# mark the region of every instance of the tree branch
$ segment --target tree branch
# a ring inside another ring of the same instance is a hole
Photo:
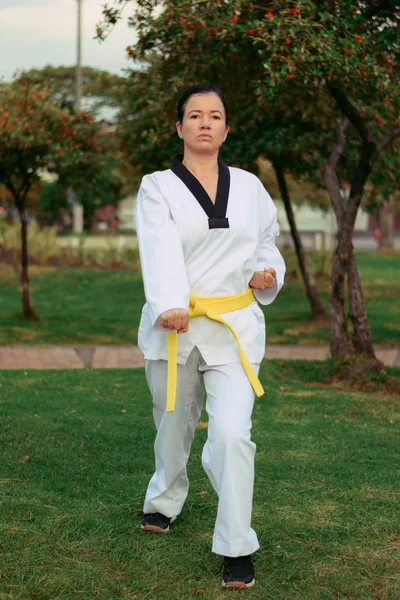
[[[336,167],[339,160],[346,148],[346,142],[345,131],[349,123],[348,117],[344,117],[341,122],[337,127],[337,137],[338,143],[333,149],[330,156],[324,166],[324,178],[329,194],[335,213],[338,224],[341,224],[344,211],[343,200],[336,172]]]
[[[400,126],[394,129],[388,134],[378,141],[377,146],[377,151],[379,152],[393,141],[396,137],[400,136]]]
[[[348,119],[356,129],[364,143],[367,144],[372,141],[372,137],[368,129],[362,116],[349,100],[343,88],[340,84],[341,83],[326,79],[326,85],[330,93],[335,100],[343,115],[347,117]]]
[[[26,195],[32,185],[33,171],[31,175],[30,175],[25,165],[23,160],[24,156],[21,150],[18,154],[18,165],[22,181],[18,191],[18,196],[20,200],[21,206],[22,207],[24,203]]]
[[[11,193],[15,201],[17,208],[19,203],[19,198],[17,190],[14,186],[12,182],[11,177],[4,173],[4,178],[3,180],[6,187]]]
[[[21,200],[24,201],[27,194],[32,184],[32,178],[28,174],[24,179],[19,191]]]

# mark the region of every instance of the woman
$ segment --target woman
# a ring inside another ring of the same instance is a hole
[[[265,350],[265,328],[263,314],[255,299],[264,305],[272,302],[283,284],[285,264],[273,240],[279,233],[274,204],[257,177],[241,169],[226,166],[219,157],[219,150],[229,132],[227,107],[222,94],[215,86],[203,84],[189,88],[179,101],[176,127],[184,147],[183,155],[175,157],[170,169],[155,172],[143,178],[138,194],[136,216],[138,240],[146,298],[139,329],[139,345],[145,355],[147,380],[153,399],[153,412],[157,433],[155,444],[156,470],[148,486],[144,505],[143,532],[167,532],[170,524],[181,511],[188,492],[187,463],[195,430],[202,408],[204,386],[206,391],[208,418],[208,438],[202,453],[202,464],[219,498],[212,548],[213,552],[224,556],[223,587],[251,587],[254,583],[254,569],[251,556],[259,547],[257,536],[251,526],[255,444],[250,439],[251,417],[255,395],[264,393],[256,375]]]

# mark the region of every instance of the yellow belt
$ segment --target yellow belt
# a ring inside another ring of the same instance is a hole
[[[234,311],[245,307],[251,304],[254,300],[253,290],[250,288],[239,294],[230,296],[208,297],[198,297],[194,295],[190,295],[189,315],[190,319],[197,316],[206,316],[211,319],[222,323],[228,327],[236,340],[242,364],[250,382],[255,392],[258,397],[264,394],[264,390],[259,380],[240,343],[237,335],[233,328],[219,314]],[[176,396],[177,376],[177,330],[167,333],[168,372],[167,393],[167,400],[166,411],[171,413],[174,409]]]

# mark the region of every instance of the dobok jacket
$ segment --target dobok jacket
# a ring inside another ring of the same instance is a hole
[[[279,234],[276,207],[259,179],[254,175],[242,169],[226,166],[220,158],[217,197],[214,205],[200,183],[182,163],[181,155],[174,158],[171,168],[144,176],[138,193],[135,217],[146,301],[143,308],[138,335],[138,343],[146,359],[167,359],[166,336],[167,330],[162,327],[159,318],[164,311],[175,308],[188,309],[190,293],[202,297],[234,295],[245,291],[254,272],[272,266],[276,271],[276,282],[273,288],[265,290],[254,290],[255,297],[262,305],[269,305],[274,300],[283,284],[286,264],[275,244],[275,239]],[[237,344],[227,327],[204,316],[190,318],[188,332],[178,335],[178,363],[184,364],[194,346],[198,347],[207,364],[212,365],[240,362]],[[260,363],[265,353],[265,325],[263,313],[256,301],[245,308],[221,315],[235,330],[250,362]]]

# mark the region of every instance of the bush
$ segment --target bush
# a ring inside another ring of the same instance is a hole
[[[110,237],[105,248],[86,248],[87,235],[80,236],[77,247],[59,247],[57,239],[57,231],[55,227],[40,228],[36,223],[28,226],[28,241],[29,263],[41,266],[49,265],[56,266],[69,266],[104,269],[117,268],[124,268],[136,271],[140,269],[138,249],[122,247],[118,242],[118,237]],[[10,225],[0,224],[0,243],[11,253],[15,260],[20,261],[20,224]],[[4,261],[6,257],[2,256],[0,259]]]

